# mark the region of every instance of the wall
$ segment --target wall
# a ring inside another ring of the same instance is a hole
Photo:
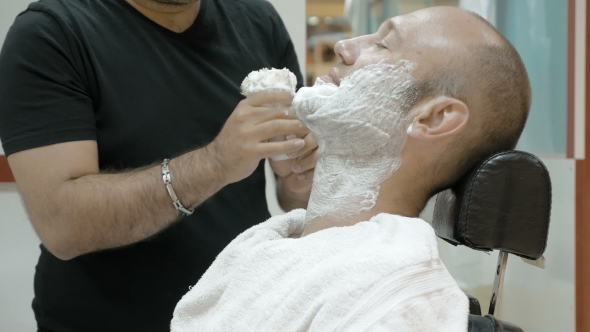
[[[568,1],[539,0],[535,1],[523,1],[497,0],[497,27],[513,44],[521,56],[528,71],[533,93],[531,111],[526,126],[517,148],[543,155],[565,156],[566,152],[567,93],[568,15]]]
[[[0,183],[0,309],[0,331],[36,331],[36,326],[31,306],[31,302],[33,298],[33,283],[34,269],[40,252],[38,247],[39,241],[22,207],[21,202],[14,183]]]
[[[0,183],[0,331],[36,331],[36,325],[31,307],[31,302],[33,298],[33,282],[34,270],[39,254],[39,240],[32,228],[22,206],[21,201],[14,183]],[[305,73],[305,1],[272,0],[273,5],[281,15],[294,42],[301,68]],[[0,11],[0,45],[4,43],[4,38],[16,15],[27,7],[31,0],[12,0],[4,2]],[[280,213],[274,192],[269,184],[269,205],[274,214]],[[0,146],[0,154],[4,153]]]

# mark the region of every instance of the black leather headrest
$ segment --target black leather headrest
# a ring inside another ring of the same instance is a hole
[[[551,205],[551,183],[547,169],[537,157],[529,153],[518,151],[507,151],[492,155],[472,170],[452,188],[438,194],[432,224],[438,236],[455,245],[460,244],[479,250],[489,251],[494,249],[503,250],[530,259],[539,259],[545,250],[547,242]]]

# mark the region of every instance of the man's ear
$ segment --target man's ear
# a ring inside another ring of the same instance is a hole
[[[469,109],[465,103],[457,99],[443,96],[439,96],[420,104],[412,111],[414,118],[408,129],[408,135],[416,139],[423,140],[437,140],[457,135],[465,129],[470,115]]]

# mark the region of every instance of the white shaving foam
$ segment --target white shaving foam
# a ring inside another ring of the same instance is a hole
[[[264,68],[260,70],[251,72],[243,81],[241,85],[242,94],[249,97],[259,92],[269,89],[277,89],[289,91],[293,95],[295,95],[297,80],[295,75],[287,69]],[[286,160],[290,158],[286,155],[279,155],[271,158],[274,160]],[[286,139],[284,135],[271,138],[269,141],[282,141]],[[275,104],[263,105],[263,106],[276,107],[286,106],[288,105]],[[288,116],[288,111],[285,111],[285,116]]]
[[[242,94],[248,97],[267,89],[280,89],[290,91],[294,96],[297,83],[297,80],[295,75],[287,69],[264,68],[260,70],[251,72],[243,81],[241,85]]]
[[[407,135],[406,129],[409,121],[407,92],[411,90],[413,80],[411,73],[417,65],[409,61],[403,60],[392,65],[381,63],[364,67],[341,81],[340,87],[322,81],[318,79],[313,87],[300,89],[293,102],[293,108],[297,117],[309,128],[318,141],[320,156],[315,171],[311,196],[308,205],[306,220],[310,221],[321,216],[327,216],[335,220],[341,220],[363,211],[369,211],[376,203],[381,183],[390,177],[401,165],[401,154]]]

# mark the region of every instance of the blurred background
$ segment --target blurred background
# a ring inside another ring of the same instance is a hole
[[[269,0],[279,11],[292,37],[307,85],[312,85],[316,77],[324,75],[340,61],[332,49],[338,40],[375,32],[381,23],[392,16],[401,15],[423,8],[440,5],[457,6],[476,12],[492,23],[512,42],[523,58],[531,80],[533,91],[532,111],[518,149],[531,152],[542,158],[549,170],[553,186],[553,202],[548,246],[546,252],[547,268],[543,270],[526,264],[513,255],[509,259],[499,318],[519,324],[526,331],[590,331],[590,326],[579,322],[590,315],[588,301],[580,302],[581,287],[590,279],[580,280],[576,290],[576,274],[586,268],[581,257],[576,267],[576,252],[588,247],[587,233],[581,234],[582,218],[580,212],[585,203],[576,196],[583,188],[580,176],[582,168],[589,169],[584,162],[587,149],[586,122],[586,0]],[[6,175],[6,166],[2,166],[2,151],[0,147],[0,197],[0,331],[34,331],[36,326],[31,308],[34,269],[39,253],[39,242],[22,207],[16,186]],[[441,240],[439,247],[444,263],[464,291],[478,297],[485,312],[490,298],[497,253],[488,254],[453,246]],[[13,0],[3,3],[0,12],[0,45],[17,14],[26,8],[30,0]],[[273,176],[269,174],[267,189],[269,208],[273,214],[280,213],[272,187]],[[431,221],[433,204],[429,204],[421,218]],[[579,301],[576,317],[576,293]],[[576,243],[576,221],[578,226],[578,239]]]

